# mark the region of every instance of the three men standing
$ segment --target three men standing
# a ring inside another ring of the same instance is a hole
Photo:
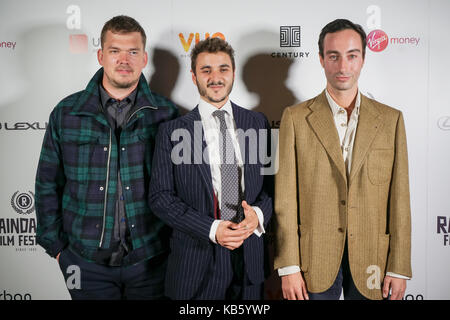
[[[218,38],[209,38],[196,44],[191,54],[191,74],[200,95],[198,106],[185,115],[175,119],[177,111],[172,102],[151,92],[141,72],[147,63],[145,31],[134,19],[119,15],[107,22],[102,31],[98,61],[102,66],[85,89],[64,99],[52,112],[43,145],[36,180],[37,239],[49,254],[57,259],[66,278],[66,266],[77,265],[81,268],[81,289],[70,290],[73,299],[161,298],[165,295],[173,299],[261,299],[265,272],[263,235],[273,212],[270,179],[264,172],[266,148],[271,129],[264,115],[238,106],[229,100],[235,77],[234,51],[228,43]],[[276,238],[275,267],[282,279],[283,296],[287,299],[339,299],[343,288],[345,299],[382,299],[391,290],[391,299],[401,299],[411,275],[410,252],[411,231],[406,138],[402,112],[363,96],[358,89],[358,80],[365,58],[366,37],[362,28],[347,20],[337,19],[323,28],[319,38],[319,57],[327,79],[327,87],[318,97],[285,109],[280,126],[279,155],[280,164],[275,185]]]

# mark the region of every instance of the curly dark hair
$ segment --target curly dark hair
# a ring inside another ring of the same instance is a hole
[[[190,55],[191,57],[191,69],[195,75],[196,65],[196,61],[199,54],[203,52],[214,53],[223,52],[229,55],[232,63],[232,68],[234,72],[235,69],[234,50],[229,43],[222,39],[217,37],[211,38],[209,37],[204,40],[197,43],[192,50]]]

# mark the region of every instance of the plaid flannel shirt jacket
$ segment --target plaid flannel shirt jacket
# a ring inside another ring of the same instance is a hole
[[[124,259],[124,265],[130,265],[157,255],[168,250],[168,228],[150,210],[148,204],[148,195],[152,157],[157,130],[160,123],[175,118],[179,113],[172,101],[151,92],[144,76],[140,77],[134,112],[129,117],[121,133],[119,146],[102,110],[99,94],[99,86],[103,76],[103,68],[100,68],[84,90],[66,97],[52,110],[44,139],[36,176],[35,193],[37,224],[37,241],[53,258],[67,246],[89,261],[93,261],[100,250],[109,248],[114,225],[114,214],[117,191],[117,175],[119,166],[124,192],[126,213],[129,224],[133,249]],[[120,163],[118,163],[118,152],[120,152]]]

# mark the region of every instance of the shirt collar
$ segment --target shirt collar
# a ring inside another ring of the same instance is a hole
[[[201,117],[202,118],[213,117],[212,113],[217,110],[221,110],[225,111],[228,115],[229,116],[233,118],[233,115],[231,103],[230,99],[228,99],[224,105],[219,109],[215,106],[209,103],[202,99],[200,99],[198,106]]]
[[[117,100],[111,97],[104,88],[102,84],[100,84],[99,87],[101,102],[103,108],[104,108],[112,101],[117,101]],[[134,104],[137,93],[137,86],[127,97],[121,100],[122,101],[126,101],[131,102]]]
[[[325,89],[326,98],[327,98],[329,104],[334,117],[337,115],[340,109],[344,109],[344,108],[338,105],[331,96],[328,92],[328,91],[329,90]],[[361,95],[359,89],[358,90],[357,95],[355,103],[355,107],[352,113],[352,115],[356,115],[356,117],[359,113],[361,99]]]

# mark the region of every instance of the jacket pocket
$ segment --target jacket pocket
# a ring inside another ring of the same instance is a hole
[[[62,155],[66,177],[70,180],[80,183],[87,183],[90,168],[99,167],[99,162],[106,162],[108,154],[108,144],[101,146],[99,141],[99,137],[95,135],[81,134],[76,135],[66,134],[62,134]]]
[[[300,248],[300,254],[301,270],[305,273],[307,272],[310,264],[310,235],[306,228],[304,226],[300,225],[299,226],[299,230],[300,238],[299,236]]]
[[[389,183],[391,179],[393,163],[394,159],[394,149],[374,149],[369,153],[368,160],[368,177],[371,183],[375,185],[381,185]]]

